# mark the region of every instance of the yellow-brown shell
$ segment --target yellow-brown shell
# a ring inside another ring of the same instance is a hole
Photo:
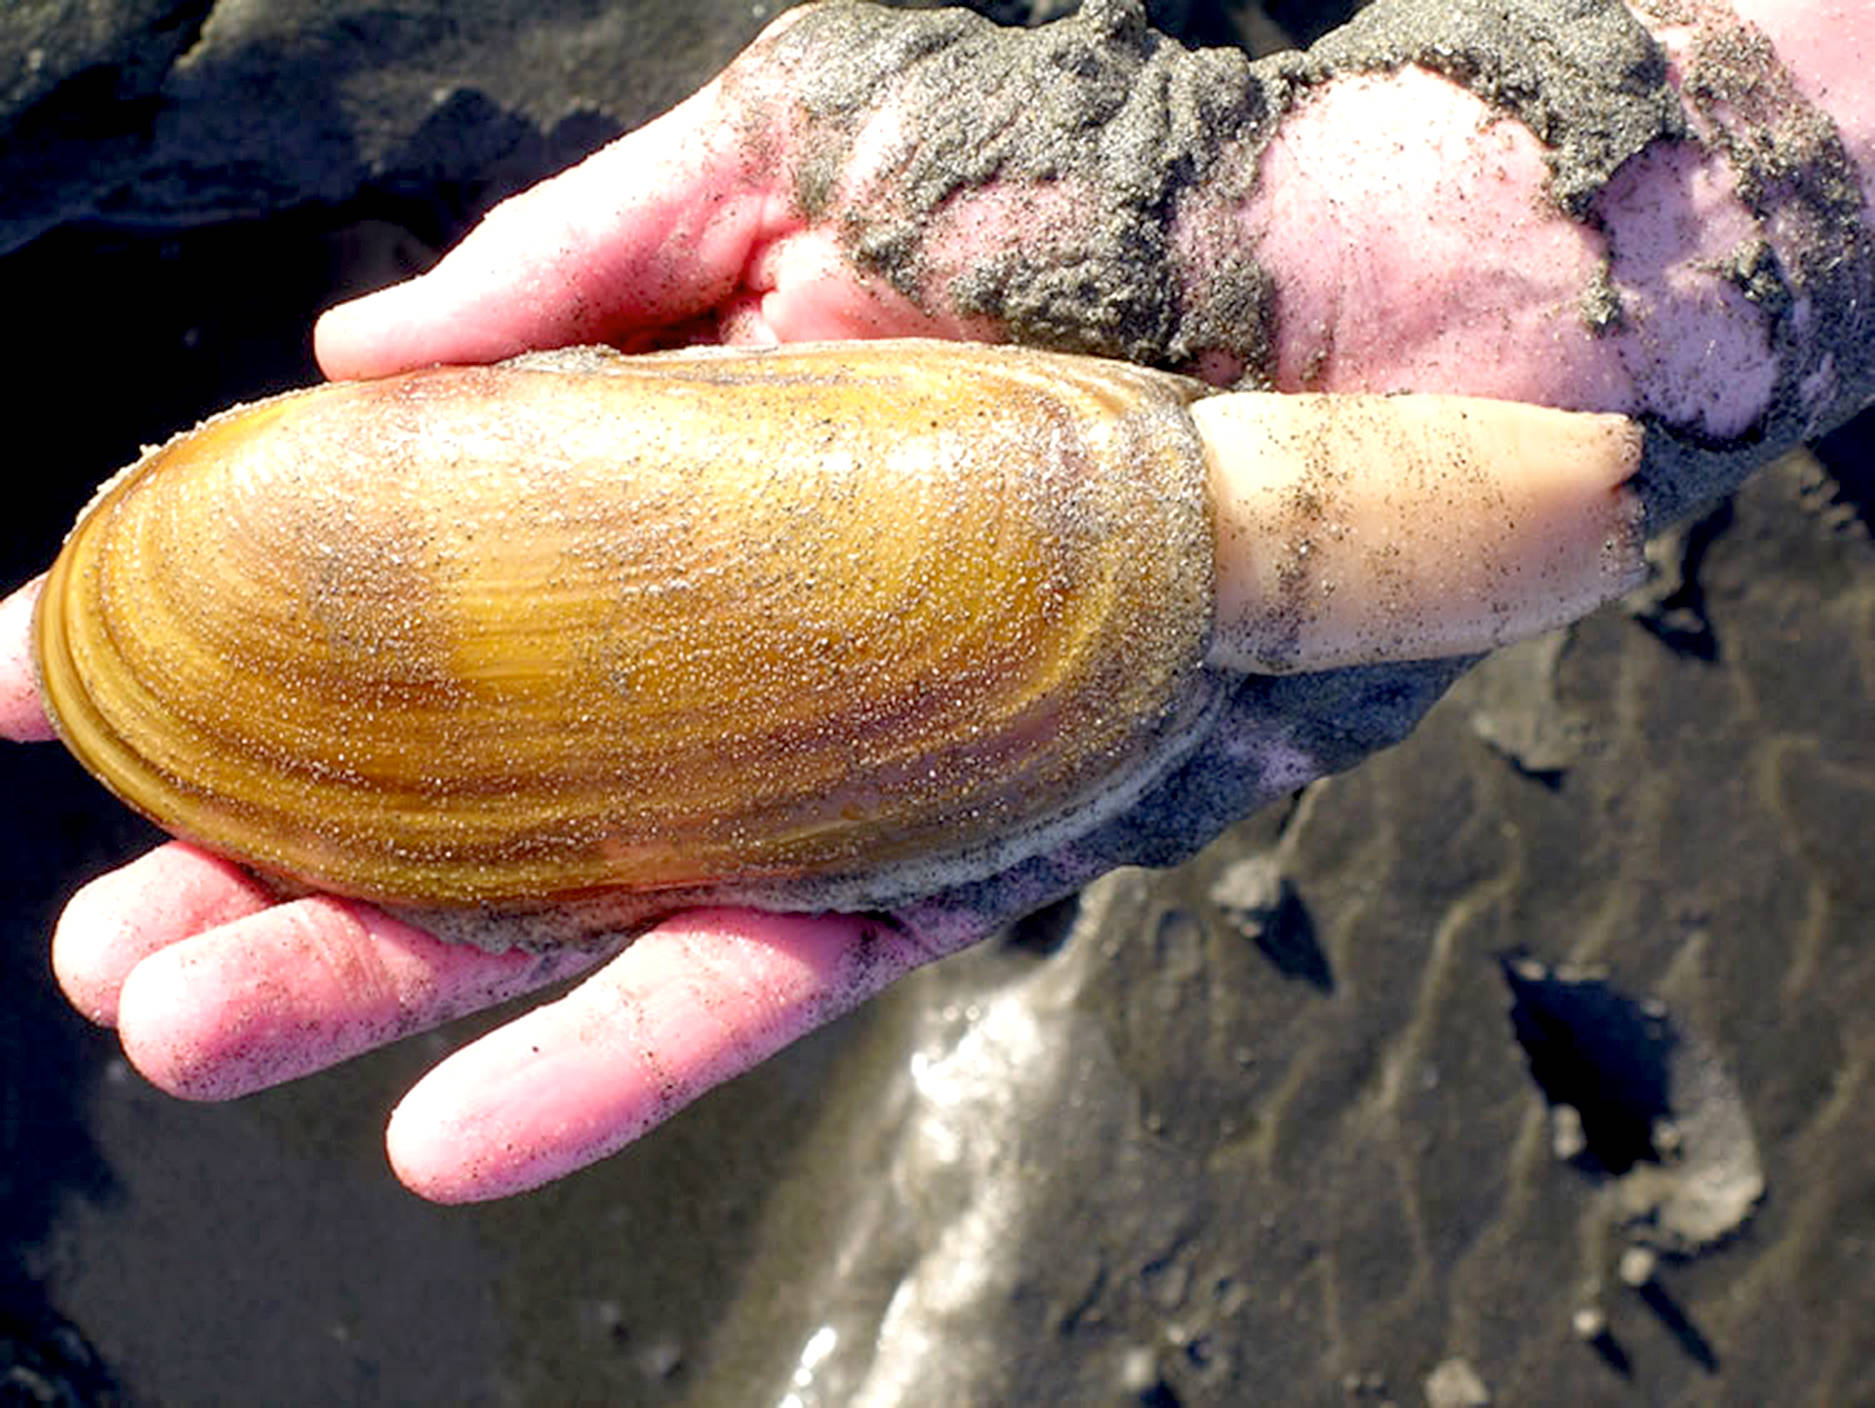
[[[1214,595],[1211,528],[1187,382],[1134,369],[1051,354],[912,342],[628,358],[591,350],[311,389],[230,411],[148,455],[99,492],[46,581],[35,634],[43,692],[62,738],[87,767],[160,826],[268,872],[326,891],[408,905],[522,907],[605,889],[760,897],[770,881],[782,908],[879,903],[1001,868],[1127,803],[1184,751],[1212,692],[1203,669]]]

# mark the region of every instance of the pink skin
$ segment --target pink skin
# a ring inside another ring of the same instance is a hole
[[[229,1098],[339,1061],[368,1048],[591,967],[581,986],[447,1058],[406,1096],[389,1125],[390,1159],[411,1189],[442,1202],[492,1198],[540,1185],[621,1148],[687,1102],[867,999],[911,968],[983,937],[968,925],[908,936],[851,919],[701,910],[669,921],[618,953],[492,956],[446,946],[361,904],[322,898],[277,905],[237,869],[175,842],[80,890],[57,927],[53,964],[74,1006],[120,1032],[129,1057],[155,1084],[191,1099]],[[1250,238],[1278,288],[1282,328],[1275,359],[1281,384],[1467,391],[1581,407],[1696,415],[1719,434],[1755,416],[1775,370],[1743,298],[1704,265],[1736,244],[1748,221],[1719,159],[1657,152],[1625,172],[1603,199],[1606,238],[1553,215],[1539,199],[1545,173],[1536,139],[1441,78],[1413,72],[1337,80],[1311,96],[1265,153],[1258,192],[1243,209],[1194,204],[1177,233],[1186,250]],[[430,275],[326,314],[314,333],[320,363],[332,377],[370,377],[433,361],[483,361],[538,347],[602,340],[632,347],[695,340],[755,342],[910,334],[995,334],[941,307],[929,313],[846,263],[832,229],[807,226],[788,200],[789,123],[769,120],[766,144],[744,141],[759,82],[718,82],[656,122],[500,208]],[[1784,50],[1800,87],[1837,118],[1868,192],[1875,183],[1875,15],[1866,4],[1739,0]],[[1013,237],[1071,237],[1071,218],[1039,216],[1025,193],[994,189],[952,204],[933,247],[939,264]],[[18,740],[47,738],[24,642],[33,586],[0,605],[0,733]],[[1609,249],[1632,319],[1622,334],[1597,340],[1582,328],[1580,292]],[[863,202],[868,154],[886,147],[895,118],[887,107],[861,142],[843,197]]]

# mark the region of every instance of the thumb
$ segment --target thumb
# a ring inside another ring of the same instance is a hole
[[[659,330],[695,317],[721,302],[735,288],[757,242],[790,218],[780,173],[756,160],[751,124],[723,110],[732,101],[719,80],[654,122],[620,139],[583,162],[498,206],[431,273],[329,310],[316,325],[313,345],[322,370],[335,379],[368,378],[438,362],[482,363],[533,349],[601,342],[643,347]]]

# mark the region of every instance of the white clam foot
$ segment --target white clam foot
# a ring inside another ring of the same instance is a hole
[[[1441,395],[1280,395],[1241,393],[1205,397],[1190,407],[1210,460],[1218,549],[1217,631],[1211,655],[1218,665],[1266,674],[1481,652],[1569,621],[1636,586],[1644,572],[1640,500],[1626,485],[1639,463],[1642,435],[1637,424],[1620,416],[1568,412],[1518,403]]]

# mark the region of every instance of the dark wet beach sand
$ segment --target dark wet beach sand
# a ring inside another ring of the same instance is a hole
[[[692,1109],[621,1157],[538,1194],[485,1208],[435,1209],[401,1191],[382,1161],[382,1119],[406,1086],[487,1016],[232,1106],[185,1106],[153,1091],[55,995],[44,944],[64,896],[150,838],[55,748],[6,749],[0,853],[10,857],[0,1047],[0,1376],[20,1401],[747,1404],[1377,1404],[1666,1404],[1875,1402],[1875,726],[1875,429],[1868,417],[1768,470],[1662,545],[1656,586],[1561,635],[1503,653],[1463,680],[1405,744],[1241,824],[1179,871],[1122,871],[1000,941],[940,966]],[[648,117],[722,65],[763,23],[747,6],[614,8],[541,0],[535,51],[503,53],[474,5],[449,24],[360,4],[309,7],[276,30],[191,29],[211,5],[124,5],[125,48],[93,33],[87,63],[48,50],[1,91],[0,188],[19,193],[0,279],[16,342],[7,368],[20,500],[0,530],[8,585],[37,571],[96,480],[209,410],[313,378],[305,329],[333,298],[421,265],[488,202]],[[1320,16],[1276,4],[1236,20],[1309,38]],[[1166,8],[1209,40],[1233,17],[1196,4]],[[228,96],[261,94],[266,120],[234,124]],[[199,57],[164,79],[166,42]],[[380,71],[365,56],[431,55]]]

